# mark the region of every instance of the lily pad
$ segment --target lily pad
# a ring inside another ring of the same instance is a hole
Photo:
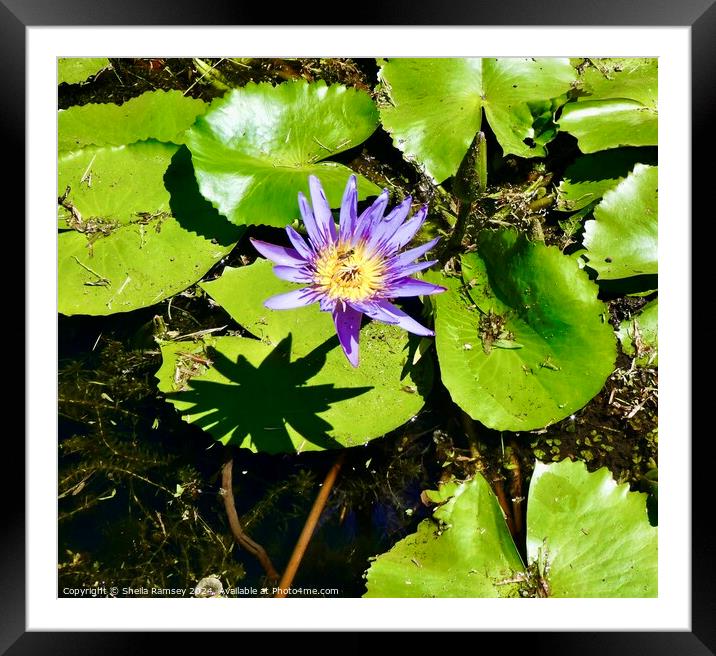
[[[462,256],[463,281],[436,273],[429,273],[429,281],[448,286],[448,292],[433,299],[436,306],[436,346],[444,383],[455,402],[473,418],[494,429],[516,431],[540,428],[560,420],[582,407],[597,394],[612,371],[616,355],[615,338],[607,319],[608,313],[605,305],[597,299],[598,288],[573,258],[562,254],[557,248],[531,242],[513,231],[481,232],[478,252]]]
[[[75,84],[84,82],[101,71],[107,68],[111,65],[107,58],[58,58],[58,84],[64,83]]]
[[[580,73],[578,88],[580,94],[578,102],[565,104],[558,122],[559,128],[574,135],[577,139],[581,152],[588,153],[621,146],[643,146],[658,144],[657,81],[657,59],[639,59],[600,59],[590,60],[579,67]]]
[[[505,522],[501,508],[484,477],[479,475],[473,479],[459,485],[452,483],[442,485],[439,492],[432,495],[432,500],[445,502],[434,511],[433,519],[422,520],[416,532],[401,540],[389,551],[377,557],[367,572],[367,597],[499,597],[516,596],[516,584],[503,583],[524,567]]]
[[[90,147],[62,153],[58,161],[58,190],[65,198],[58,208],[61,228],[78,227],[76,219],[73,225],[70,205],[79,212],[83,223],[92,220],[96,223],[124,225],[137,222],[144,215],[155,215],[169,210],[169,193],[164,186],[163,178],[172,158],[177,151],[177,145],[149,141],[122,146],[108,147]]]
[[[188,421],[201,427],[221,442],[268,453],[295,452],[361,445],[402,425],[420,411],[430,387],[432,374],[427,357],[412,368],[407,334],[397,327],[371,322],[363,326],[360,337],[361,365],[356,370],[347,361],[336,336],[331,316],[314,306],[287,311],[270,311],[263,306],[264,299],[296,287],[275,277],[269,261],[260,260],[249,266],[226,270],[219,279],[201,285],[241,325],[259,338],[227,337],[208,339],[198,345],[169,343],[162,346],[163,363],[157,375],[160,388]],[[195,357],[211,362],[198,372]]]
[[[594,58],[586,61],[582,60],[578,66],[579,76],[577,86],[580,101],[603,99],[625,98],[635,100],[646,106],[656,109],[658,90],[658,60],[654,58]]]
[[[631,172],[637,163],[653,165],[657,163],[656,149],[646,148],[619,148],[596,153],[580,157],[565,170],[564,177],[558,187],[557,209],[561,211],[576,211],[600,200],[605,193],[613,188]]]
[[[586,221],[584,240],[590,267],[598,273],[599,279],[615,279],[647,274],[656,274],[658,270],[658,168],[637,163],[631,173],[614,188],[605,194],[601,202],[594,210],[594,220]]]
[[[527,552],[529,561],[537,560],[538,553],[547,560],[550,597],[657,597],[657,529],[649,524],[646,505],[646,494],[629,491],[629,484],[616,484],[606,467],[590,474],[583,462],[564,461],[549,465],[537,463],[531,481],[527,507]]]
[[[59,311],[64,314],[104,315],[132,310],[154,304],[185,289],[198,280],[219,260],[233,248],[243,231],[225,220],[199,195],[188,152],[183,148],[174,155],[164,180],[153,180],[154,203],[145,207],[149,214],[111,228],[106,236],[100,232],[89,234],[71,230],[61,232],[58,237]],[[133,196],[132,186],[121,192],[129,199]],[[176,146],[162,145],[169,151],[176,150]],[[118,197],[116,207],[122,206]]]
[[[618,485],[605,467],[591,474],[582,462],[564,461],[547,465],[537,462],[531,480],[527,503],[527,568],[522,562],[509,532],[496,497],[481,473],[465,483],[444,483],[438,492],[427,494],[432,501],[445,503],[434,512],[434,520],[423,520],[416,532],[397,543],[391,550],[377,557],[367,572],[367,597],[494,597],[499,596],[548,597],[655,597],[657,593],[657,529],[649,524],[645,494],[630,492],[627,484]]]
[[[381,120],[398,148],[425,168],[426,172],[439,182],[454,174],[480,126],[483,106],[488,121],[504,151],[524,157],[544,156],[546,137],[540,138],[541,130],[555,136],[549,120],[553,114],[552,99],[565,93],[576,78],[576,72],[567,59],[501,58],[497,59],[463,58],[397,58],[380,61],[380,86],[384,99],[380,106]]]
[[[377,110],[369,95],[357,89],[317,82],[296,81],[274,86],[267,83],[246,85],[213,102],[210,108],[187,133],[187,145],[191,151],[197,179],[202,193],[220,212],[235,224],[262,224],[282,227],[292,222],[299,214],[296,200],[299,190],[308,193],[308,175],[313,174],[320,178],[331,207],[339,207],[347,178],[352,172],[344,165],[324,160],[359,144],[372,134],[377,126]],[[359,198],[378,194],[382,190],[361,176],[357,176]]]
[[[654,299],[645,305],[638,314],[628,321],[623,322],[617,331],[617,335],[621,343],[622,349],[627,355],[634,357],[636,364],[640,366],[658,366],[658,300]]]
[[[58,112],[58,148],[60,152],[79,149],[90,145],[101,146],[118,146],[148,139],[183,144],[183,134],[208,107],[203,101],[184,96],[179,90],[165,91],[161,90],[145,93],[122,104],[90,104],[72,107]]]

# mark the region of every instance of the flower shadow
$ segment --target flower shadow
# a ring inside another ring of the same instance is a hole
[[[187,390],[167,394],[168,398],[192,404],[183,414],[204,414],[192,423],[215,435],[231,435],[226,444],[247,447],[252,446],[259,451],[267,453],[299,452],[309,443],[321,448],[343,448],[342,444],[328,434],[334,427],[318,414],[328,410],[334,403],[359,396],[369,391],[373,387],[338,388],[332,383],[307,386],[308,381],[322,369],[326,361],[327,353],[338,346],[338,338],[332,337],[303,357],[291,362],[292,335],[288,334],[265,358],[256,368],[245,356],[239,354],[235,362],[214,348],[206,349],[215,370],[230,383],[196,379],[189,381]],[[294,443],[288,431],[289,426],[303,438]]]

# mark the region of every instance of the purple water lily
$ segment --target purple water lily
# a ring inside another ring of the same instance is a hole
[[[435,261],[414,262],[435,246],[439,238],[400,253],[401,249],[414,237],[426,218],[427,207],[423,206],[406,222],[412,199],[408,197],[387,214],[388,194],[386,189],[359,217],[357,213],[357,192],[355,176],[350,176],[341,203],[339,225],[337,229],[328,202],[318,177],[310,176],[309,181],[312,209],[303,193],[298,194],[299,207],[308,236],[308,243],[290,225],[285,228],[293,248],[276,245],[253,239],[252,243],[259,252],[274,263],[273,271],[282,280],[304,284],[302,288],[271,297],[263,304],[268,308],[278,310],[298,308],[318,301],[321,311],[331,311],[340,343],[350,363],[357,368],[359,359],[358,343],[362,314],[383,323],[397,325],[417,335],[432,336],[434,332],[423,326],[389,301],[396,298],[441,293],[445,288],[411,277],[415,273],[431,266]]]

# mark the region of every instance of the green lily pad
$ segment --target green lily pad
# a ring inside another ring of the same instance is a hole
[[[378,556],[367,571],[367,597],[494,597],[498,596],[601,597],[655,597],[657,593],[657,528],[651,526],[648,519],[645,494],[630,492],[627,484],[617,485],[606,467],[590,474],[582,462],[564,461],[547,465],[537,462],[531,481],[527,503],[527,569],[523,564],[508,530],[497,499],[483,476],[478,474],[468,482],[443,484],[438,492],[429,493],[429,498],[438,503],[450,499],[434,512],[434,521],[424,520],[415,533],[398,542],[391,550]]]
[[[554,130],[549,128],[553,111],[550,100],[565,93],[576,78],[576,72],[567,59],[502,58],[498,59],[462,58],[397,58],[380,62],[380,86],[384,99],[380,106],[381,120],[396,145],[408,158],[416,160],[439,183],[454,174],[481,124],[482,108],[504,152],[526,157],[544,156],[546,137],[539,135],[543,132],[554,136]]]
[[[579,76],[577,86],[580,102],[589,100],[623,98],[635,100],[648,107],[656,109],[658,90],[658,60],[654,58],[599,58],[586,61],[582,60],[578,66]]]
[[[623,146],[645,146],[658,144],[657,81],[657,59],[597,59],[578,67],[581,71],[578,86],[580,96],[577,102],[566,104],[558,121],[560,130],[573,134],[577,138],[581,151],[587,153]]]
[[[64,314],[104,315],[132,310],[154,304],[185,289],[198,280],[219,260],[233,248],[243,231],[225,220],[199,195],[188,152],[181,148],[172,159],[164,180],[151,180],[161,189],[153,189],[155,203],[145,207],[150,215],[111,228],[106,236],[100,232],[84,234],[75,230],[62,231],[58,237],[59,311]],[[131,186],[121,192],[128,199],[142,190]],[[176,150],[176,146],[162,145],[166,153]],[[116,207],[122,207],[118,197]]]
[[[101,146],[118,146],[148,139],[183,144],[183,134],[208,107],[203,101],[184,96],[179,90],[165,91],[161,90],[145,93],[122,104],[90,104],[72,107],[58,112],[58,148],[60,152],[79,149],[90,145]]]
[[[320,312],[316,305],[292,310],[272,311],[262,305],[269,296],[297,288],[274,277],[271,262],[260,260],[251,265],[235,269],[227,268],[219,279],[201,285],[243,327],[261,339],[226,337],[207,339],[199,345],[169,343],[162,346],[163,363],[157,375],[160,388],[188,421],[201,427],[221,442],[268,453],[295,452],[362,445],[402,425],[421,410],[433,375],[426,357],[412,368],[407,333],[396,327],[369,321],[360,332],[360,365],[356,370],[348,362],[338,342],[330,313]],[[192,355],[212,362],[197,372],[197,362]]]
[[[106,58],[58,58],[58,84],[64,83],[73,84],[84,82],[101,71],[111,66],[110,61]]]
[[[561,211],[576,211],[600,200],[606,192],[612,189],[631,172],[637,163],[655,165],[657,161],[656,149],[640,148],[619,148],[596,153],[580,157],[566,169],[563,179],[558,186],[557,209]]]
[[[448,501],[436,509],[432,519],[426,519],[419,524],[417,531],[400,541],[389,551],[377,557],[367,572],[367,597],[499,597],[516,596],[517,585],[505,582],[524,567],[505,522],[501,508],[484,477],[479,475],[473,479],[459,485],[452,483],[442,485],[439,492],[431,498],[436,501]]]
[[[636,364],[640,366],[658,366],[658,299],[654,299],[645,305],[638,314],[628,321],[622,323],[617,331],[617,335],[623,350],[627,355],[634,357]]]
[[[594,219],[586,222],[583,243],[586,248],[590,267],[598,273],[599,279],[615,279],[647,274],[656,274],[658,270],[657,254],[658,240],[658,168],[637,163],[631,173],[614,188],[605,194],[601,202],[594,210]]]
[[[646,505],[647,494],[630,492],[628,484],[617,485],[606,467],[590,474],[583,463],[566,460],[552,465],[537,463],[531,481],[527,507],[527,549],[529,561],[536,560],[538,552],[547,560],[550,597],[657,597],[657,529],[649,524]]]
[[[177,145],[148,141],[123,146],[109,147],[90,147],[61,154],[58,161],[58,191],[66,195],[64,204],[58,205],[58,214],[61,228],[75,227],[81,229],[80,225],[74,224],[67,206],[71,205],[80,213],[83,224],[91,220],[103,224],[125,224],[135,223],[145,215],[152,215],[169,211],[169,193],[164,186],[163,178],[172,158],[177,151]]]
[[[327,86],[324,82],[309,83],[299,80],[274,86],[267,83],[246,85],[213,102],[210,108],[187,133],[187,145],[191,151],[197,179],[202,193],[223,215],[235,224],[262,224],[283,227],[298,217],[297,192],[308,193],[308,175],[313,174],[320,178],[331,207],[339,207],[350,170],[341,164],[322,160],[358,145],[372,134],[377,126],[377,111],[371,98],[363,91],[338,85]],[[382,190],[361,176],[357,176],[359,198],[378,194]]]
[[[448,287],[448,291],[434,299],[436,310],[436,347],[444,383],[455,402],[473,418],[494,429],[515,431],[535,429],[554,423],[581,408],[597,394],[612,371],[616,355],[615,338],[607,319],[607,308],[597,298],[598,288],[573,258],[562,254],[557,248],[531,242],[512,231],[482,232],[479,238],[479,255],[474,253],[462,256],[463,281],[431,272],[428,280]]]

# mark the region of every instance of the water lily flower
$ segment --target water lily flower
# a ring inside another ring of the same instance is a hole
[[[362,314],[386,324],[397,325],[416,335],[431,336],[435,334],[390,302],[397,298],[440,293],[447,289],[410,276],[433,265],[435,261],[414,262],[435,246],[439,238],[401,252],[416,234],[426,218],[427,207],[423,206],[406,222],[412,199],[408,197],[385,215],[389,197],[386,189],[359,217],[357,213],[357,189],[355,175],[349,178],[340,207],[339,224],[337,228],[319,178],[310,175],[309,184],[312,208],[303,193],[298,194],[299,209],[308,235],[308,242],[290,225],[285,228],[293,248],[251,240],[257,251],[274,263],[273,272],[283,280],[304,284],[301,288],[274,296],[264,302],[265,307],[276,310],[292,309],[318,302],[321,311],[331,312],[340,344],[351,365],[357,368],[359,360],[358,345]]]

